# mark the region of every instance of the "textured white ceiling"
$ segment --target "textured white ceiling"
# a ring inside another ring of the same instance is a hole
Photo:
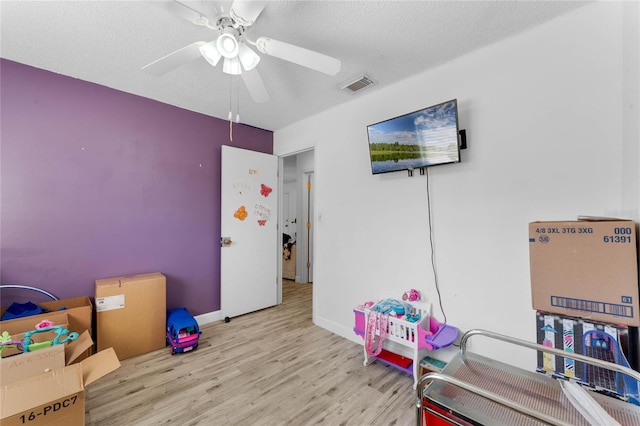
[[[380,83],[362,93],[388,85],[530,28],[588,3],[577,1],[271,1],[247,33],[251,39],[266,36],[330,55],[342,60],[342,70],[335,76],[329,76],[263,54],[258,69],[272,99],[264,104],[253,103],[240,78],[222,73],[221,66],[214,68],[200,58],[158,78],[141,71],[141,67],[194,41],[211,41],[218,35],[212,30],[194,25],[168,13],[157,5],[142,1],[15,1],[1,0],[0,5],[1,57],[220,118],[227,119],[231,101],[234,110],[239,109],[241,122],[263,129],[277,130],[291,123],[359,96],[338,90],[342,83],[364,72]],[[214,5],[228,7],[232,2],[188,1],[191,6],[206,13]]]

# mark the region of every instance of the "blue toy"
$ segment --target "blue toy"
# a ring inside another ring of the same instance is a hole
[[[171,347],[171,354],[187,352],[196,349],[198,345],[200,332],[198,323],[186,308],[178,308],[167,311],[167,332],[166,336],[167,342]]]

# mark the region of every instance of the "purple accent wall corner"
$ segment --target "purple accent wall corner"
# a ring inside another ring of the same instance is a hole
[[[185,306],[195,315],[220,310],[220,177],[221,145],[229,145],[266,153],[273,153],[273,132],[235,124],[233,142],[229,142],[229,125],[226,121],[0,58],[0,283],[40,287],[61,298],[80,296],[95,297],[94,281],[100,278],[162,271],[167,277],[167,309]],[[4,293],[2,307],[10,303]]]

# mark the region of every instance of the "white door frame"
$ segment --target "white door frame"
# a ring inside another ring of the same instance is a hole
[[[284,158],[298,155],[306,152],[313,151],[314,157],[312,170],[304,170],[302,174],[304,176],[310,173],[314,174],[315,181],[316,157],[317,152],[316,147],[312,147],[278,156],[279,173],[278,178],[279,189],[278,194],[279,198],[278,227],[278,242],[280,247],[282,247],[282,231],[284,228],[284,216],[282,206],[282,197],[284,185]],[[306,230],[303,232],[297,232],[296,242],[298,242],[297,253],[298,251],[297,259],[303,259],[306,264]],[[282,303],[282,262],[279,262],[278,269],[278,303]],[[306,206],[304,206],[303,217],[296,213],[296,226],[306,224]],[[306,204],[307,195],[302,196],[297,196],[298,202],[302,202],[303,197]],[[306,265],[304,268],[304,283],[308,279]],[[306,183],[299,182],[298,186],[304,186]],[[296,267],[296,276],[300,275],[297,271],[301,268]],[[312,219],[312,227],[311,232],[314,232],[313,226],[314,224]],[[314,254],[314,247],[311,247],[311,253]],[[315,246],[314,238],[313,237],[311,243]],[[301,234],[304,234],[304,241],[302,241]],[[304,253],[304,257],[300,255]]]
[[[313,258],[314,254],[313,247],[315,228],[316,224],[314,218],[314,207],[313,203],[314,199],[313,195],[315,182],[315,171],[306,171],[302,174],[304,178],[302,196],[302,215],[304,227],[301,247],[299,244],[297,253],[303,254],[304,266],[300,274],[301,282],[313,282]],[[311,189],[307,189],[307,184],[311,185]],[[308,261],[311,266],[306,266]],[[310,227],[306,226],[309,222]]]
[[[278,247],[282,248],[283,246],[282,230],[284,229],[284,215],[282,210],[284,181],[284,156],[278,156],[278,218],[277,235]],[[282,304],[282,255],[280,255],[277,267],[277,304]],[[280,248],[280,254],[282,251]]]

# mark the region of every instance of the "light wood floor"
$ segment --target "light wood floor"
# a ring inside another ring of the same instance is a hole
[[[414,393],[411,376],[379,363],[363,366],[362,346],[313,325],[311,321],[311,285],[286,282],[282,284],[284,304],[232,319],[230,323],[219,322],[202,327],[199,347],[193,352],[170,356],[168,348],[122,361],[122,367],[86,388],[86,425],[91,426],[120,425],[316,425],[415,425]]]

